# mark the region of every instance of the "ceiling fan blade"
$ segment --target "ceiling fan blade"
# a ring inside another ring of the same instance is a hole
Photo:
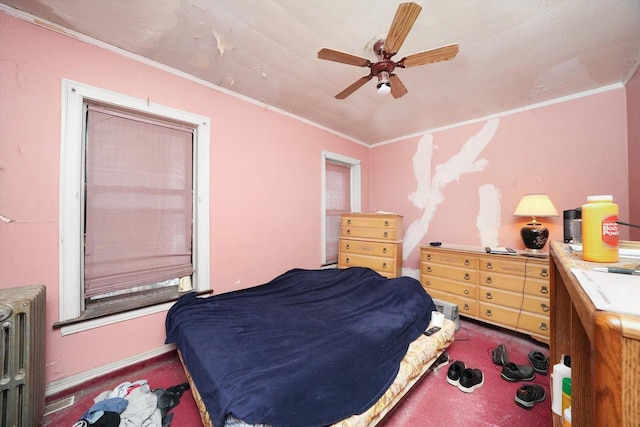
[[[370,75],[361,78],[356,81],[348,87],[334,97],[337,99],[344,99],[351,94],[368,82],[373,77]]]
[[[414,54],[408,56],[399,62],[406,67],[410,67],[422,65],[435,62],[451,60],[457,55],[459,49],[458,44],[453,44],[451,45],[445,46]]]
[[[317,57],[320,59],[332,61],[341,63],[363,67],[369,66],[371,63],[368,59],[347,53],[338,51],[333,49],[323,48],[317,53]]]
[[[408,91],[404,85],[396,74],[391,74],[390,77],[391,91],[391,95],[396,99],[401,97],[405,95]]]
[[[421,11],[422,7],[416,3],[411,2],[407,3],[402,3],[399,5],[385,41],[384,50],[391,55],[397,53],[408,34]]]

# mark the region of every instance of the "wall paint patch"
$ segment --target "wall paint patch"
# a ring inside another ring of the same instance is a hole
[[[500,190],[493,185],[488,184],[480,187],[478,190],[480,204],[476,224],[479,231],[480,245],[484,247],[489,246],[499,246],[499,241],[498,236],[501,223],[501,195]]]
[[[444,200],[443,191],[447,184],[459,180],[463,174],[480,172],[484,170],[489,162],[483,158],[478,158],[495,134],[499,124],[499,119],[494,119],[486,122],[482,129],[475,135],[468,139],[459,152],[450,157],[447,161],[436,166],[435,172],[431,173],[431,164],[433,152],[433,136],[429,133],[420,139],[416,153],[413,157],[414,174],[417,184],[416,191],[409,194],[408,198],[417,208],[422,210],[422,214],[408,226],[403,243],[403,259],[407,260],[413,251],[417,248],[429,229],[430,223],[434,216],[438,205]]]

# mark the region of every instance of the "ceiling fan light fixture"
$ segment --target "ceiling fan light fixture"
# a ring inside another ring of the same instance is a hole
[[[390,93],[391,91],[391,84],[389,80],[389,73],[385,71],[383,71],[378,74],[378,76],[377,91],[379,95],[386,95]]]

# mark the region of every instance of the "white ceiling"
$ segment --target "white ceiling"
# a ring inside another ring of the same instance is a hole
[[[371,48],[374,42],[385,36],[401,0],[17,0],[0,0],[12,7],[65,28],[161,63],[236,93],[310,121],[361,142],[373,144],[617,84],[625,84],[640,61],[640,0],[417,0],[423,9],[395,58],[457,42],[460,51],[454,60],[395,70],[409,92],[399,99],[376,94],[375,78],[343,101],[333,96],[367,73],[370,69],[317,59],[317,51],[325,47],[376,60]]]

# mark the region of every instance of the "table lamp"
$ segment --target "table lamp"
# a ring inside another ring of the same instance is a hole
[[[549,197],[545,194],[526,194],[521,199],[514,212],[514,216],[532,217],[531,221],[521,228],[521,235],[524,244],[528,252],[533,253],[540,252],[547,242],[549,235],[548,229],[535,219],[538,217],[550,217],[559,216]]]

